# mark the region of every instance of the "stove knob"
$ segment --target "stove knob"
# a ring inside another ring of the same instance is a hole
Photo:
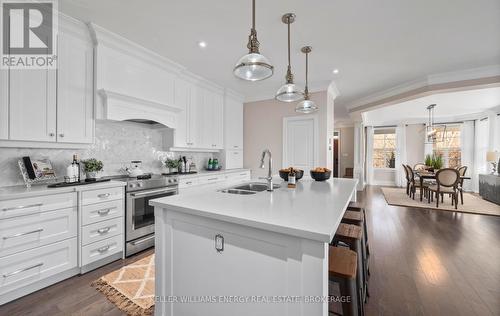
[[[130,184],[129,185],[130,188],[134,188],[136,186],[132,183]]]
[[[172,179],[168,179],[168,183],[172,183],[174,181]]]
[[[138,187],[143,187],[144,186],[143,183],[138,183]]]

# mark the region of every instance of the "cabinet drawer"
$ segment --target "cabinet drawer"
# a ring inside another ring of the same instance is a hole
[[[226,165],[225,168],[228,169],[235,169],[242,168],[243,166],[243,151],[241,150],[227,150],[226,153],[226,162],[225,160]]]
[[[73,237],[77,237],[77,207],[45,212],[44,212],[13,218],[0,220],[0,257],[56,242]]]
[[[119,234],[123,234],[123,219],[121,216],[116,218],[88,225],[82,227],[82,245],[90,244]]]
[[[5,257],[0,260],[0,295],[18,288],[22,287],[67,270],[77,267],[77,238],[70,239],[18,253]]]
[[[116,236],[99,241],[82,247],[81,253],[82,259],[82,266],[86,265],[114,254],[123,251],[124,237],[125,235],[121,234]]]
[[[115,187],[111,188],[95,190],[83,191],[82,194],[82,205],[86,205],[98,203],[108,201],[122,199],[124,198],[124,187]]]
[[[215,183],[220,182],[225,180],[225,175],[212,175],[210,176],[203,176],[199,178],[198,183],[199,184],[201,185],[206,184]]]
[[[77,205],[77,195],[75,191],[71,193],[53,194],[42,196],[19,199],[0,201],[0,219],[8,218],[38,213],[53,210],[73,207]]]
[[[182,179],[180,179],[179,182],[179,188],[185,188],[198,185],[198,178],[194,177],[190,177],[192,178]]]
[[[81,210],[82,212],[82,225],[86,225],[118,217],[123,217],[124,211],[124,202],[122,198],[121,200],[117,200],[95,204],[87,205],[82,206]]]

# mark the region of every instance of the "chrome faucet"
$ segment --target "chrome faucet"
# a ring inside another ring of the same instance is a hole
[[[273,186],[272,175],[272,155],[270,150],[269,149],[265,149],[262,153],[261,160],[260,168],[264,169],[265,168],[265,164],[264,160],[267,152],[269,158],[268,161],[269,168],[268,171],[268,176],[266,177],[259,177],[259,179],[263,179],[267,180],[267,191],[272,191],[274,190]]]

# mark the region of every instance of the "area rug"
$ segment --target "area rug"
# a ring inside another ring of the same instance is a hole
[[[150,255],[105,275],[92,283],[94,287],[105,295],[111,302],[128,315],[137,316],[148,316],[153,314],[154,306],[154,279],[155,273],[154,254]]]
[[[426,198],[421,203],[418,193],[415,196],[415,200],[406,195],[406,190],[403,188],[399,188],[381,187],[382,191],[386,200],[389,205],[422,208],[429,209],[450,211],[497,216],[500,216],[500,206],[485,200],[475,195],[468,193],[464,193],[464,204],[458,204],[458,209],[456,209],[451,204],[451,199],[445,194],[444,203],[440,201],[438,209],[436,206],[436,202],[427,203]]]

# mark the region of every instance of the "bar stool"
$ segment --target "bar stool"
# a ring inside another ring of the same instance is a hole
[[[361,302],[366,302],[369,295],[368,288],[368,283],[366,265],[366,258],[364,257],[363,244],[363,232],[361,227],[356,225],[348,224],[341,223],[339,226],[333,239],[333,245],[336,246],[342,243],[346,244],[350,249],[356,252],[358,260],[357,263],[359,273],[357,275],[357,280],[359,285],[362,290],[362,298]]]
[[[365,243],[367,255],[369,256],[370,253],[368,235],[367,225],[366,216],[366,212],[364,208],[352,206],[348,206],[347,210],[349,211],[360,212],[362,213],[363,219],[363,226]]]
[[[346,248],[330,246],[329,249],[329,280],[339,283],[340,295],[344,297],[346,296],[351,297],[349,301],[342,302],[342,315],[347,316],[364,315],[363,304],[359,304],[360,298],[360,290],[356,281],[357,267],[357,256],[355,252]]]
[[[352,208],[352,210],[348,209],[345,213],[341,221],[343,223],[357,225],[363,228],[364,236],[362,246],[363,252],[363,256],[365,263],[367,280],[370,275],[369,262],[370,252],[368,242],[367,234],[367,230],[365,218],[365,212],[363,208]],[[369,296],[369,293],[366,294]]]

